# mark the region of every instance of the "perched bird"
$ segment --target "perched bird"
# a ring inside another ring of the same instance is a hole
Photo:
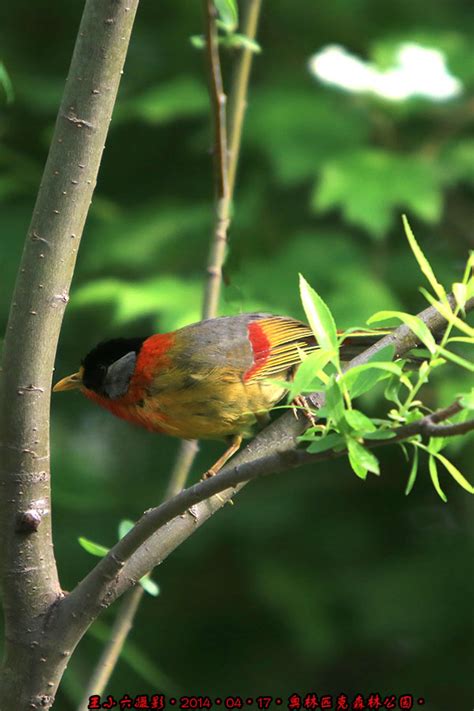
[[[243,438],[251,436],[254,426],[265,423],[269,412],[287,392],[281,381],[290,381],[303,355],[313,352],[318,346],[308,325],[292,318],[261,313],[250,313],[201,321],[170,333],[153,335],[146,338],[117,338],[100,343],[85,356],[78,372],[59,381],[53,388],[55,392],[78,388],[88,398],[122,418],[153,431],[188,439],[226,439],[229,447],[208,472],[208,476],[215,474],[240,446]],[[349,358],[353,355],[355,339],[351,337],[342,344],[342,351],[352,349]],[[361,347],[367,346],[367,339],[361,339]]]

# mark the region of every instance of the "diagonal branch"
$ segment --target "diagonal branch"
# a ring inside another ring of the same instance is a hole
[[[307,425],[304,417],[295,418],[288,412],[264,430],[215,477],[192,486],[164,504],[145,513],[130,533],[120,541],[114,547],[58,607],[59,614],[69,614],[73,611],[80,616],[85,615],[82,625],[92,615],[97,615],[101,605],[106,605],[129,588],[149,569],[160,562],[235,494],[249,479],[301,465],[303,463],[342,456],[342,453],[329,453],[324,457],[297,450],[298,437]],[[404,324],[349,362],[348,368],[367,362],[377,352],[389,345],[394,345],[398,355],[402,356],[419,343],[418,339]],[[418,314],[431,331],[437,331],[446,325],[446,321],[433,306]],[[474,307],[474,298],[466,304],[466,312]]]

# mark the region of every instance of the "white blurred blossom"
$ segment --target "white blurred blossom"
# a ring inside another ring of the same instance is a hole
[[[449,73],[443,53],[439,49],[428,48],[412,43],[402,43],[398,49],[393,67],[387,70],[380,70],[373,65],[351,54],[341,46],[333,45],[327,46],[311,57],[309,67],[311,73],[324,83],[335,85],[347,91],[355,93],[371,93],[392,101],[401,101],[414,96],[424,97],[435,101],[442,101],[450,99],[460,94],[462,90],[461,82]]]

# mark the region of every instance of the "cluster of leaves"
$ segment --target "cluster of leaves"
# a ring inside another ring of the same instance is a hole
[[[324,393],[325,405],[316,412],[326,423],[309,428],[301,439],[309,444],[308,452],[319,453],[329,450],[341,451],[347,449],[350,465],[358,477],[365,479],[368,472],[380,474],[379,461],[367,445],[374,440],[389,440],[397,437],[397,427],[422,420],[430,410],[420,398],[420,391],[430,380],[433,372],[449,364],[474,372],[473,362],[451,350],[454,345],[474,348],[474,329],[461,318],[466,301],[474,297],[474,253],[470,256],[462,280],[451,285],[457,305],[451,309],[446,292],[435,276],[432,268],[415,239],[408,222],[404,216],[405,233],[419,266],[433,290],[433,295],[425,289],[421,289],[428,302],[438,310],[448,323],[439,343],[420,317],[399,311],[379,311],[368,320],[368,325],[395,319],[409,327],[417,337],[426,350],[427,355],[416,369],[406,369],[409,361],[401,359],[393,360],[394,348],[390,346],[379,351],[366,363],[357,365],[344,372],[341,363],[340,348],[346,338],[357,337],[356,329],[338,333],[331,311],[319,295],[300,276],[300,289],[303,306],[313,332],[320,346],[319,350],[304,359],[296,374],[289,393],[289,399],[319,390]],[[418,470],[419,450],[427,452],[429,471],[434,487],[443,501],[447,500],[439,482],[438,464],[442,465],[462,488],[473,494],[474,489],[457,468],[441,451],[448,443],[448,437],[430,437],[426,443],[418,433],[399,443],[405,453],[407,444],[413,445],[413,455],[406,493],[412,490]],[[385,381],[385,400],[392,404],[386,418],[371,418],[353,406],[354,399],[372,390],[381,380]],[[463,408],[456,421],[463,421],[474,409],[474,388],[468,393],[459,393],[458,397]],[[452,335],[454,331],[463,335]]]
[[[246,48],[256,53],[261,52],[261,47],[256,41],[237,31],[239,23],[237,0],[214,0],[214,5],[218,14],[217,26],[220,32],[218,41],[221,46],[233,49]],[[199,49],[204,49],[206,42],[203,35],[193,35],[190,39],[193,46]]]

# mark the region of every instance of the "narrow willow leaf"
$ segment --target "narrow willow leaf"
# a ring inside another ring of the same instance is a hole
[[[396,436],[396,432],[392,430],[388,429],[379,429],[372,432],[365,432],[364,439],[371,440],[381,440],[390,439]]]
[[[360,411],[355,409],[345,411],[345,419],[346,421],[352,429],[360,433],[361,436],[365,436],[365,432],[366,433],[374,432],[377,428],[370,418]]]
[[[466,301],[474,296],[474,276],[471,276],[466,282]]]
[[[248,49],[256,54],[261,53],[262,49],[260,45],[253,39],[245,35],[238,33],[232,33],[227,39],[226,44],[230,44],[228,45],[235,48],[244,48]]]
[[[430,455],[428,460],[429,466],[429,471],[432,482],[436,491],[443,502],[447,503],[447,498],[440,486],[437,468],[436,460],[434,455]]]
[[[418,338],[428,349],[433,354],[436,350],[436,342],[432,334],[424,322],[417,316],[398,311],[387,311],[378,312],[369,318],[367,322],[368,324],[393,318],[395,318],[403,322]]]
[[[461,394],[460,399],[460,405],[467,410],[474,410],[474,388],[472,388],[470,392]]]
[[[380,469],[378,460],[373,453],[354,439],[350,437],[347,439],[347,443],[351,465],[357,475],[360,476],[354,467],[354,461],[359,469],[369,471],[377,475],[380,473]]]
[[[403,224],[405,232],[407,238],[413,253],[423,274],[424,274],[438,298],[446,301],[446,293],[444,288],[438,281],[428,260],[418,244],[412,231],[407,218],[406,215],[402,215]]]
[[[452,287],[452,291],[454,295],[457,305],[462,309],[464,309],[465,304],[467,300],[467,294],[468,292],[467,285],[462,283],[453,283]]]
[[[352,398],[357,397],[370,390],[380,381],[387,378],[391,373],[399,377],[403,371],[398,364],[387,362],[370,362],[368,363],[355,366],[344,373],[341,380],[347,387]]]
[[[11,104],[14,100],[14,95],[13,86],[9,75],[4,64],[0,61],[0,84],[3,88],[5,95],[7,104]]]
[[[226,30],[226,31],[231,32],[237,28],[238,24],[238,12],[236,0],[214,0],[214,4],[219,14],[220,19]]]
[[[444,348],[445,347],[438,346],[439,351],[444,358],[458,365],[471,372],[474,372],[474,364],[468,361],[454,353]]]
[[[328,416],[332,418],[338,427],[343,423],[344,417],[344,406],[343,397],[338,383],[332,375],[329,383],[326,387],[325,391],[326,395],[326,401],[325,403],[328,414]]]
[[[300,273],[300,292],[302,304],[309,324],[321,348],[325,350],[338,353],[338,342],[337,331],[334,319],[328,307],[319,295],[308,283]]]
[[[400,402],[399,394],[400,386],[400,382],[399,377],[391,376],[388,381],[385,387],[384,396],[388,401],[395,403],[399,407],[401,403]]]
[[[438,301],[428,292],[422,288],[420,290],[430,304],[451,324],[455,326],[462,332],[463,332],[471,338],[474,339],[474,329],[453,313],[449,303],[442,303]]]
[[[331,359],[334,355],[334,352],[328,351],[318,351],[306,356],[298,367],[293,380],[290,385],[289,390],[289,397],[291,401],[297,395],[302,393],[315,391],[320,385],[322,380],[319,376],[319,374]]]
[[[146,592],[151,595],[155,597],[159,595],[160,589],[157,583],[151,579],[148,574],[141,578],[139,582]]]
[[[79,543],[83,548],[85,550],[92,555],[99,557],[104,557],[109,552],[109,548],[96,543],[84,537],[79,537],[78,540]]]
[[[333,449],[337,447],[341,447],[344,443],[344,437],[338,433],[332,432],[324,436],[313,439],[307,450],[308,452],[313,453],[318,453]]]
[[[358,458],[357,453],[354,453],[353,446],[354,445],[350,443],[358,444],[352,439],[348,439],[348,456],[350,465],[355,474],[361,479],[365,480],[367,476],[367,469],[360,463],[360,459]]]
[[[444,466],[457,483],[469,493],[474,494],[474,488],[465,478],[461,473],[450,460],[447,459],[444,455],[437,453],[435,456]]]
[[[121,539],[133,528],[135,524],[132,520],[125,519],[120,522],[118,529],[118,535],[119,539]]]
[[[405,495],[408,495],[412,491],[417,475],[419,458],[419,454],[418,449],[414,446],[413,458],[407,484],[405,490]]]
[[[431,437],[428,443],[428,451],[432,454],[436,455],[448,442],[448,438],[444,437]]]

